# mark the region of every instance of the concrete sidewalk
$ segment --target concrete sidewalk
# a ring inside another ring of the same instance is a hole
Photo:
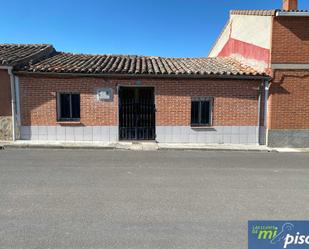
[[[0,149],[20,148],[55,149],[102,149],[113,150],[117,149],[122,150],[145,151],[168,150],[193,150],[216,151],[240,151],[263,152],[297,153],[309,153],[309,148],[270,148],[266,146],[255,145],[237,144],[207,144],[185,143],[167,143],[145,142],[119,142],[115,143],[93,142],[84,142],[50,141],[32,141],[20,140],[14,142],[4,141],[0,141]]]
[[[145,142],[123,142],[113,143],[91,142],[76,142],[54,141],[30,141],[21,140],[13,142],[0,142],[0,148],[4,149],[15,148],[36,148],[67,149],[107,149],[111,150],[115,149],[124,150],[138,150],[145,151],[168,150],[194,150],[217,151],[235,151],[270,152],[276,152],[277,150],[264,146],[254,145],[249,145],[215,144],[211,144],[177,143],[167,143]]]

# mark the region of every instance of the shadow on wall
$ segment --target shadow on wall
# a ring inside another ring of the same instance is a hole
[[[281,17],[283,18],[278,18],[278,22],[288,30],[289,30],[302,41],[309,41],[309,18],[307,17],[298,18],[292,17]]]

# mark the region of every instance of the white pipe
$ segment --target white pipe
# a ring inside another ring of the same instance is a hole
[[[17,126],[20,131],[21,122],[21,118],[20,101],[20,94],[19,79],[16,75],[15,78],[15,95],[16,117],[16,128]],[[15,131],[15,139],[19,139],[19,135],[20,133],[19,131],[17,135]]]
[[[16,126],[15,117],[15,77],[12,72],[13,67],[8,67],[8,73],[10,76],[11,94],[11,103],[12,121],[12,140],[15,141],[16,139],[15,130]]]
[[[258,95],[258,127],[257,140],[260,145],[261,126],[260,117],[261,119],[261,102],[262,98],[261,97],[261,93],[263,85],[263,81],[260,87],[259,86]]]
[[[265,131],[265,136],[266,146],[268,146],[268,137],[269,133],[268,126],[268,99],[269,95],[270,83],[269,81],[265,81],[265,92],[264,109],[264,125],[265,129],[266,133]]]

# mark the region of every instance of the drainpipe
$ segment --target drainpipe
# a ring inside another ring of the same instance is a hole
[[[258,123],[257,121],[258,125],[258,129],[257,138],[258,144],[260,144],[261,138],[261,120],[260,122],[261,116],[261,102],[262,98],[261,98],[263,86],[264,81],[263,80],[260,86],[259,85],[258,94]]]
[[[16,129],[15,112],[15,104],[16,106],[15,97],[15,77],[12,72],[13,67],[8,67],[8,73],[10,76],[11,95],[11,103],[12,121],[12,140],[15,141],[16,139],[15,129]]]
[[[265,80],[265,92],[264,109],[264,119],[265,135],[265,142],[267,147],[268,145],[268,139],[269,139],[268,137],[269,133],[268,124],[268,100],[269,94],[270,84],[269,80]]]

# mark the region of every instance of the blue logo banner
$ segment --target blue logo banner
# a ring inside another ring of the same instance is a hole
[[[309,249],[309,221],[248,221],[248,249]]]

